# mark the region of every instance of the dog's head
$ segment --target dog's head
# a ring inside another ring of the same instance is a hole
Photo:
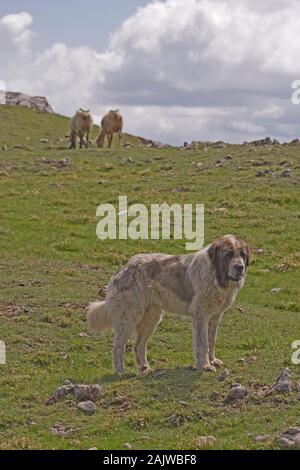
[[[220,287],[226,288],[230,281],[238,283],[242,281],[245,275],[250,259],[250,249],[244,241],[233,235],[227,235],[218,239],[212,243],[208,250],[208,253],[215,269],[217,279]]]

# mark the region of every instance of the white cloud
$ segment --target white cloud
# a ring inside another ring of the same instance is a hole
[[[294,135],[297,131],[298,109],[290,104],[291,82],[300,77],[300,63],[298,59],[298,40],[300,28],[300,2],[293,0],[244,0],[167,0],[151,2],[125,21],[113,35],[107,52],[87,47],[71,48],[64,44],[55,43],[48,49],[36,52],[34,46],[35,36],[32,30],[32,17],[27,13],[6,16],[0,20],[0,39],[2,46],[0,53],[0,79],[5,80],[8,88],[35,94],[46,94],[58,112],[70,114],[79,106],[89,107],[98,115],[110,107],[120,107],[126,117],[126,129],[151,138],[178,143],[194,139],[218,139],[238,141],[261,137],[266,134],[283,139]]]

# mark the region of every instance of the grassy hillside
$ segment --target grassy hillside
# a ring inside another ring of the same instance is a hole
[[[69,151],[64,137],[68,129],[68,120],[60,116],[39,114],[25,109],[0,106],[0,187],[1,209],[0,241],[0,339],[7,343],[7,365],[0,365],[0,449],[34,448],[87,449],[92,447],[122,449],[127,442],[135,449],[196,449],[196,436],[211,435],[217,437],[213,448],[226,449],[275,448],[278,436],[288,425],[300,425],[300,402],[295,391],[291,395],[261,396],[262,387],[272,384],[284,367],[290,367],[295,381],[300,380],[300,366],[291,365],[291,343],[300,338],[300,313],[299,190],[300,174],[299,147],[295,145],[273,147],[232,146],[194,150],[141,148],[133,137],[136,148],[96,149]],[[250,244],[254,255],[246,283],[233,308],[226,314],[220,329],[217,352],[231,372],[231,377],[220,383],[215,374],[201,374],[190,367],[194,362],[191,345],[191,321],[167,315],[149,344],[150,361],[153,371],[146,376],[137,375],[130,346],[126,356],[127,375],[122,379],[115,377],[111,364],[111,334],[107,333],[98,339],[80,333],[87,333],[83,308],[91,301],[99,298],[111,275],[135,252],[158,252],[183,253],[185,241],[99,241],[96,236],[96,207],[103,202],[115,203],[125,193],[131,203],[205,203],[205,243],[221,234],[236,233]],[[77,383],[100,383],[104,393],[93,416],[83,415],[70,398],[51,406],[44,405],[50,394],[67,380]],[[231,384],[237,382],[247,386],[250,393],[245,400],[233,406],[225,405],[223,400]],[[292,163],[292,178],[280,178],[285,160]],[[257,178],[255,173],[266,168],[276,172]],[[216,166],[216,160],[231,154],[222,166]],[[268,435],[263,443],[253,440],[256,435]],[[268,163],[262,168],[253,166],[251,160]],[[57,161],[68,158],[68,166],[61,168]],[[65,433],[54,432],[59,422]],[[256,356],[256,362],[246,361],[250,356]],[[50,143],[42,143],[39,139],[48,139]]]

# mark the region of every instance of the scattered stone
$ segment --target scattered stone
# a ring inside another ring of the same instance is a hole
[[[71,428],[61,423],[56,423],[51,429],[50,427],[50,432],[53,434],[59,435],[63,437],[66,437],[75,432],[79,429],[77,428]]]
[[[125,443],[124,446],[126,449],[131,450],[132,449],[132,445],[129,443]]]
[[[106,184],[107,182],[107,180],[100,180],[99,179],[98,184]]]
[[[230,404],[243,399],[244,398],[248,395],[248,389],[244,386],[239,384],[235,384],[229,391],[224,401],[225,404]]]
[[[230,376],[230,372],[227,368],[218,376],[218,380],[221,382],[225,380],[226,378]]]
[[[96,406],[92,401],[88,400],[90,401],[85,401],[78,403],[78,408],[87,414],[91,415],[95,413],[96,409]]]
[[[24,145],[20,144],[16,144],[15,146],[14,144],[14,149],[24,149]]]
[[[114,168],[112,164],[108,163],[105,163],[104,168],[104,170],[109,171],[114,169],[112,168]]]
[[[239,363],[244,364],[246,363],[246,359],[244,358],[240,358],[238,361]]]
[[[84,332],[80,332],[78,336],[81,337],[90,337],[90,335],[88,335],[88,334]]]
[[[285,289],[281,288],[272,288],[271,291],[273,293],[279,293],[283,291]]]
[[[292,390],[293,385],[291,372],[290,369],[286,368],[279,376],[274,384],[266,391],[265,395],[270,395],[275,392],[284,393],[290,393]]]
[[[182,187],[177,187],[171,190],[173,191],[170,192],[177,193],[188,192],[189,190],[188,188]]]
[[[214,212],[224,213],[228,213],[228,209],[224,207],[218,207],[220,208],[216,208],[215,207]]]
[[[258,167],[270,165],[270,162],[268,161],[260,161],[250,160],[251,166],[256,167]]]
[[[2,145],[1,148],[2,151],[7,151],[8,149],[7,145]]]
[[[59,160],[54,163],[54,166],[59,169],[64,168],[66,168],[69,164],[69,160],[68,158],[64,158],[64,159]]]
[[[79,402],[84,401],[90,401],[95,402],[100,399],[102,392],[101,386],[97,384],[95,385],[79,385],[70,383],[59,388],[51,395],[45,405],[51,405],[70,394]]]
[[[273,176],[277,175],[271,170],[267,168],[267,169],[260,171],[259,170],[256,174],[256,177],[260,177],[265,176],[269,174]]]
[[[198,448],[202,448],[207,446],[211,446],[215,444],[216,440],[217,439],[213,436],[198,436],[195,441],[195,443]]]
[[[252,364],[256,362],[257,361],[257,357],[255,356],[251,356],[247,358],[247,363]]]
[[[270,439],[270,435],[259,435],[254,437],[254,441],[259,443],[260,442],[264,442]]]
[[[292,175],[292,170],[290,169],[286,169],[286,170],[282,172],[280,176],[283,177],[291,177]]]
[[[264,250],[262,249],[257,249],[256,252],[256,254],[260,254],[264,253]]]
[[[133,164],[135,163],[134,159],[132,157],[128,157],[127,160],[128,163]]]
[[[298,427],[291,427],[289,428],[285,431],[283,433],[279,439],[278,444],[283,447],[285,448],[289,448],[291,447],[295,448],[300,449],[300,426]]]
[[[93,447],[88,449],[90,451],[96,451],[99,449],[97,447]]]
[[[41,138],[43,139],[40,139],[40,142],[45,144],[49,143],[49,140],[45,138]]]

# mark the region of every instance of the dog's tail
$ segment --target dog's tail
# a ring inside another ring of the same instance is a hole
[[[92,303],[88,308],[86,316],[89,328],[94,332],[99,332],[112,327],[111,320],[109,314],[105,305],[107,303],[104,301],[100,301]]]

